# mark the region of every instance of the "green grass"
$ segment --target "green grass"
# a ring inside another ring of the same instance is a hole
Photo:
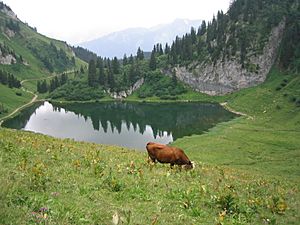
[[[0,85],[0,93],[1,91],[0,99],[0,103],[4,105],[4,108],[8,110],[8,112],[4,114],[0,114],[0,117],[4,116],[8,114],[13,111],[20,106],[29,102],[32,99],[33,95],[27,92],[21,90],[23,89],[15,89],[8,88],[8,87],[1,84]],[[21,96],[19,96],[15,93],[21,93]]]
[[[0,69],[7,71],[11,73],[20,80],[31,79],[43,79],[52,75],[49,71],[46,70],[44,65],[41,60],[36,57],[28,47],[28,43],[30,43],[40,51],[38,52],[45,51],[42,46],[46,43],[48,45],[53,42],[57,49],[63,49],[66,53],[69,58],[74,57],[71,49],[65,42],[49,38],[34,31],[24,23],[19,22],[20,29],[20,33],[14,36],[9,38],[4,32],[0,32],[0,43],[4,43],[6,45],[15,52],[18,57],[21,55],[26,64],[18,63],[11,65],[0,65]],[[32,97],[30,94],[17,90],[19,92],[23,93],[21,97],[15,95],[16,90],[10,90],[2,85],[0,85],[0,103],[3,103],[8,110],[8,114],[18,107],[30,101]],[[32,92],[36,92],[36,81],[24,82],[24,87]],[[5,21],[9,19],[7,15],[1,12],[0,13],[0,26],[3,28]],[[87,64],[81,60],[75,57],[76,69],[78,69],[82,66],[86,66]],[[59,68],[54,68],[56,72]],[[45,97],[45,95],[42,95],[41,98]],[[43,55],[47,56],[47,52]],[[70,67],[65,69],[71,69]],[[0,119],[1,117],[4,115],[0,115]]]
[[[157,220],[157,224],[214,224],[220,222],[224,224],[261,224],[265,221],[270,221],[274,224],[296,224],[299,220],[298,208],[299,200],[298,184],[284,178],[277,179],[245,171],[216,166],[211,166],[196,160],[196,168],[190,171],[171,169],[166,165],[151,165],[146,162],[147,154],[116,147],[56,139],[47,136],[20,131],[2,129],[0,130],[1,190],[0,197],[1,201],[0,224],[32,224],[36,223],[57,224],[111,224],[113,216],[118,217],[123,224],[151,224]]]
[[[299,75],[285,75],[273,69],[266,83],[223,97],[212,98],[213,101],[227,101],[231,108],[248,114],[250,117],[240,117],[229,122],[220,124],[204,135],[187,137],[178,140],[172,144],[183,148],[192,161],[196,163],[195,169],[188,171],[171,168],[167,165],[152,165],[147,163],[147,154],[115,146],[110,146],[56,139],[44,135],[0,128],[0,224],[113,224],[113,217],[121,224],[255,224],[299,224],[300,206],[299,182],[300,170],[299,162],[300,150],[299,129],[300,119],[299,106],[290,97],[299,98]],[[287,85],[279,91],[274,90],[285,78]]]
[[[238,111],[248,114],[250,117],[241,117],[226,123],[220,124],[205,135],[188,137],[178,140],[173,144],[181,147],[189,152],[193,158],[212,164],[225,165],[236,168],[247,169],[251,166],[251,170],[261,173],[290,177],[295,179],[299,178],[300,172],[299,160],[300,152],[300,142],[299,138],[300,132],[300,108],[295,103],[290,101],[291,95],[300,100],[299,84],[300,82],[300,77],[296,75],[285,75],[273,69],[266,83],[253,88],[246,89],[234,94],[219,98],[222,100],[227,100],[230,107]],[[288,84],[280,91],[275,91],[276,87],[285,79],[288,80]]]

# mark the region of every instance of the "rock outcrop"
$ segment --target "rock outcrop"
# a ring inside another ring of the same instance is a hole
[[[5,28],[5,34],[10,38],[14,37],[15,36],[15,32],[7,28],[6,30]]]
[[[0,9],[0,10],[12,19],[16,20],[18,19],[16,14],[11,10],[11,8],[4,4],[2,4],[2,9]]]
[[[175,70],[176,77],[183,82],[187,84],[195,90],[204,93],[211,95],[222,95],[259,84],[265,81],[266,77],[270,70],[276,59],[278,48],[280,44],[285,26],[285,21],[283,21],[271,31],[268,41],[265,46],[261,55],[248,56],[248,68],[242,68],[240,62],[236,59],[222,61],[218,60],[215,65],[206,63],[198,64],[191,64],[188,68],[184,67],[176,67]]]
[[[0,64],[9,65],[16,63],[17,61],[13,55],[9,54],[6,55],[2,54],[1,48],[0,50]]]
[[[132,94],[135,90],[139,89],[143,84],[144,82],[144,78],[139,79],[137,82],[135,82],[133,86],[131,86],[128,90],[117,92],[112,92],[108,91],[108,93],[112,98],[117,99],[122,99],[127,97]]]

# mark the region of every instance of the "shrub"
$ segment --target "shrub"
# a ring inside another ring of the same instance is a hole
[[[184,93],[187,91],[183,84],[177,81],[176,78],[172,78],[165,75],[164,75],[158,71],[154,71],[148,73],[145,80],[145,84],[137,91],[138,97],[143,98],[149,97],[156,96],[162,99],[166,99],[171,100],[177,99],[176,95],[179,95]]]
[[[8,111],[8,110],[4,105],[3,103],[0,103],[0,114],[5,113],[9,112]]]
[[[292,96],[289,98],[290,102],[296,102],[296,100],[297,100],[295,96]]]
[[[280,85],[283,87],[287,86],[286,85],[286,83],[281,83]]]
[[[50,93],[49,97],[53,99],[64,99],[70,101],[85,101],[97,99],[104,97],[104,93],[102,88],[98,87],[92,87],[88,86],[88,84],[82,81],[78,81],[74,80],[68,82],[64,85],[56,89],[51,93]]]

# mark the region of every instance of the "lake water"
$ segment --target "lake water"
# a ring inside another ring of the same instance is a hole
[[[26,130],[45,134],[61,138],[71,138],[77,140],[105,144],[116,145],[143,150],[147,142],[151,141],[166,144],[184,136],[189,136],[195,134],[201,134],[214,126],[218,123],[233,119],[236,115],[227,111],[218,104],[198,103],[137,103],[121,102],[66,104],[65,105],[44,102],[38,103],[24,110],[17,116],[4,122],[3,126],[10,128]]]

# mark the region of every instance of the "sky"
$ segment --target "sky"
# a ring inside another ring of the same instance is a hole
[[[169,23],[173,21],[177,18],[188,19],[200,19],[208,21],[212,19],[213,15],[216,15],[218,10],[223,10],[224,14],[229,6],[231,0],[210,0],[206,1],[196,0],[83,0],[1,0],[11,8],[23,22],[27,22],[31,26],[37,28],[38,32],[53,38],[65,41],[73,45],[100,37],[107,34],[129,28],[138,27],[144,27],[148,28],[156,25]]]

